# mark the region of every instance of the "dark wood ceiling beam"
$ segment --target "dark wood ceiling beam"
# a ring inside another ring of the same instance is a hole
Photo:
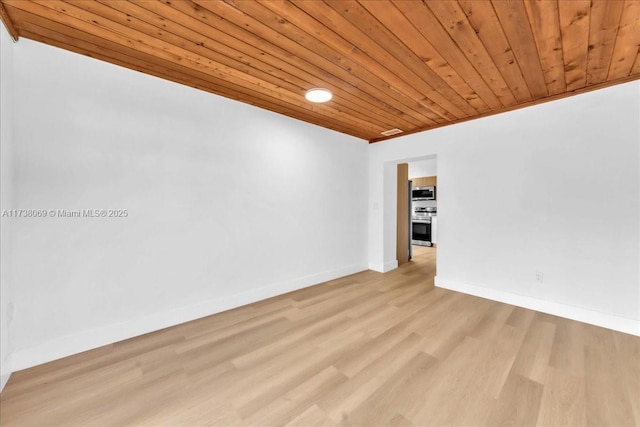
[[[14,25],[11,18],[7,12],[3,4],[0,2],[0,19],[4,24],[8,32],[12,39],[16,42],[19,40],[19,34]]]

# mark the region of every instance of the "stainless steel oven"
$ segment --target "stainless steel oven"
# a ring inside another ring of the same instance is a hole
[[[432,217],[436,215],[437,207],[423,206],[415,205],[412,213],[411,242],[413,245],[428,246],[432,246]]]
[[[412,219],[412,239],[411,241],[413,245],[428,246],[432,246],[431,237],[431,219]]]

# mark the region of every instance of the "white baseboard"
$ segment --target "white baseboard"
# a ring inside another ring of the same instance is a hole
[[[375,271],[383,273],[393,270],[397,268],[398,268],[398,262],[397,260],[394,260],[383,263],[369,263],[369,269]]]
[[[167,312],[160,312],[147,316],[55,338],[31,347],[18,350],[12,353],[12,367],[14,372],[102,346],[207,316],[241,306],[334,279],[359,272],[367,269],[366,264],[354,264],[337,269],[314,274],[283,283],[274,284],[238,294],[204,301],[193,305],[177,308]]]
[[[476,296],[513,305],[586,323],[638,336],[640,336],[640,320],[628,318],[592,310],[544,300],[528,296],[510,293],[486,287],[476,284],[465,283],[440,279],[436,276],[434,286]]]
[[[0,366],[0,392],[3,390],[10,377],[12,373],[12,358],[10,354],[8,357],[1,361]]]

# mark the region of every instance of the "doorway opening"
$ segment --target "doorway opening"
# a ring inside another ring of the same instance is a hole
[[[437,190],[437,155],[433,154],[407,160],[397,165],[397,195],[396,236],[397,260],[399,266],[410,261],[414,263],[427,263],[432,265],[432,274],[435,275],[436,256],[438,241],[438,199],[440,195]]]

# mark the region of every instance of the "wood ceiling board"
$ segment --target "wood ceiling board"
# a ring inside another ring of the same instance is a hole
[[[333,21],[338,20],[340,24],[332,26],[333,30],[337,32],[351,44],[353,50],[371,58],[372,66],[389,80],[390,84],[389,90],[410,97],[423,115],[437,123],[449,120],[454,116],[444,107],[439,106],[425,95],[425,92],[433,93],[434,89],[417,76],[391,53],[381,47],[371,33],[376,29],[367,26],[372,25],[382,28],[375,18],[369,15],[356,3],[349,3],[335,2],[331,11],[334,15]],[[296,4],[306,10],[310,7],[315,7],[318,14],[318,8],[323,9],[319,13],[323,15],[329,12],[325,4],[318,2],[297,2]]]
[[[270,55],[262,55],[249,45],[245,44],[234,43],[234,48],[230,48],[226,45],[177,23],[126,1],[106,0],[104,4],[123,13],[118,16],[123,25],[134,16],[144,19],[146,28],[145,33],[150,36],[155,32],[167,35],[163,39],[174,45],[179,44],[183,45],[193,52],[205,58],[218,58],[226,65],[250,75],[255,75],[264,81],[276,85],[280,85],[294,94],[304,93],[307,88],[316,86],[319,79],[307,73],[301,69],[294,68],[295,74],[288,73],[282,70],[287,64]],[[364,102],[353,96],[347,91],[340,91],[341,95],[331,105],[352,121],[363,120],[367,123],[378,122],[383,129],[403,120],[391,115],[384,117],[368,110]],[[143,2],[139,5],[146,7],[161,6],[165,4],[158,2]],[[172,19],[176,19],[180,13],[176,11],[170,14],[158,8],[157,12],[165,12],[165,17],[170,15]],[[234,52],[238,52],[241,47],[243,52],[249,51],[251,55],[246,54],[234,56]],[[234,42],[227,37],[225,43]],[[266,63],[274,58],[276,63]],[[173,37],[172,32],[177,34],[180,38]]]
[[[358,98],[354,96],[352,92],[340,89],[345,87],[344,82],[335,77],[327,78],[323,79],[308,75],[308,73],[300,69],[295,69],[295,74],[307,76],[309,81],[300,80],[294,75],[285,75],[281,68],[294,68],[287,64],[279,64],[270,75],[263,76],[264,81],[275,80],[275,81],[286,78],[296,81],[297,86],[292,89],[296,93],[304,93],[308,87],[323,86],[345,96],[347,102],[340,97],[336,97],[333,103],[339,111],[344,112],[349,111],[349,115],[355,120],[363,119],[366,123],[379,122],[382,129],[386,128],[391,122],[398,121],[398,118],[391,115],[383,118],[379,115],[386,112],[377,108],[376,110],[361,108],[352,110],[353,106],[357,107],[359,102]],[[262,61],[256,58],[256,62],[253,66],[257,69],[262,69]],[[376,111],[372,117],[371,111]],[[362,126],[367,126],[363,122]]]
[[[313,1],[261,0],[256,1],[156,0],[76,0],[36,1],[0,0],[0,16],[13,37],[26,37],[293,117],[371,141],[383,140],[382,131],[394,128],[403,129],[403,135],[485,116],[640,78],[640,0],[611,1],[605,0],[526,0],[496,1],[337,0]],[[335,99],[325,104],[309,104],[304,98],[304,91],[319,85],[333,90]]]
[[[440,123],[445,120],[417,100],[423,97],[416,89],[390,68],[390,64],[394,62],[393,58],[385,51],[380,49],[365,33],[332,9],[325,6],[322,2],[312,1],[294,1],[295,5],[310,15],[315,16],[325,24],[330,30],[348,43],[348,49],[351,53],[351,57],[362,67],[371,70],[384,81],[390,96],[397,96],[407,99],[410,108],[407,112],[411,115],[414,110],[419,114],[416,118],[428,119],[434,124]],[[331,41],[339,42],[339,38],[335,37]]]
[[[636,75],[640,74],[640,49],[639,47],[636,57],[636,59],[632,68],[630,75]]]
[[[518,102],[524,102],[533,98],[526,81],[523,76],[521,68],[516,59],[496,13],[490,2],[481,2],[470,0],[460,1],[460,4],[466,16],[496,65],[500,70],[505,80],[511,89]]]
[[[560,30],[558,3],[553,1],[525,0],[524,3],[531,29],[533,33],[538,53],[549,95],[555,95],[566,92],[567,88],[565,79],[564,64],[562,45],[562,38]]]
[[[559,2],[559,13],[565,68],[565,79],[567,86],[567,90],[570,91],[586,86],[586,73],[588,46],[588,40],[590,16],[590,0],[574,0],[572,1],[563,1]]]
[[[378,115],[372,122],[384,120],[385,128],[393,127],[399,124],[405,128],[412,128],[424,122],[423,117],[419,120],[403,113],[400,108],[407,109],[406,105],[401,104],[394,108],[389,104],[389,100],[384,91],[371,84],[372,80],[379,84],[384,86],[385,82],[367,70],[357,66],[351,59],[326,44],[310,33],[304,24],[299,27],[292,26],[288,17],[283,18],[278,15],[274,15],[274,20],[267,22],[258,22],[254,25],[263,24],[267,26],[267,34],[276,34],[290,36],[286,43],[291,51],[295,50],[297,54],[292,56],[288,51],[282,56],[297,58],[312,58],[305,66],[310,68],[314,59],[322,62],[318,65],[326,68],[328,65],[336,75],[315,78],[314,84],[307,84],[307,87],[322,86],[329,82],[342,93],[350,97],[350,101],[360,103],[362,111]],[[273,13],[278,13],[280,2],[268,1],[264,5],[270,7]],[[286,2],[289,7],[284,15],[289,15],[297,10],[290,3]],[[302,38],[295,40],[291,39],[292,35],[305,34]],[[261,7],[258,3],[249,3],[255,9]],[[339,68],[335,64],[340,64]]]
[[[630,75],[636,59],[640,45],[640,1],[636,0],[625,0],[624,7],[608,74],[607,80],[613,80]]]
[[[308,79],[314,82],[313,87],[318,86],[322,82],[330,81],[334,79],[344,82],[341,78],[347,78],[346,74],[338,71],[336,76],[327,72],[324,68],[335,65],[312,51],[309,55],[316,55],[317,58],[302,57],[298,55],[292,55],[283,48],[266,42],[264,36],[252,38],[252,33],[227,21],[222,17],[214,14],[210,11],[192,3],[183,1],[171,3],[171,7],[181,12],[188,19],[192,20],[191,25],[204,25],[204,31],[208,31],[214,36],[219,38],[227,43],[245,40],[252,40],[251,45],[257,49],[257,56],[267,61],[278,61],[283,68],[288,64],[294,66],[303,71],[305,75],[313,75]],[[379,113],[398,120],[411,120],[413,126],[422,122],[423,117],[416,118],[406,112],[408,106],[395,102],[395,98],[388,98],[381,104],[383,112]],[[365,74],[361,76],[357,76],[360,82],[364,82],[359,86],[367,86],[369,81],[374,80],[376,76],[372,74]],[[377,98],[373,98],[367,93],[358,93],[361,99],[370,106],[373,102],[377,102]],[[141,5],[146,8],[151,7],[158,7],[157,4],[162,2],[145,2]],[[376,91],[374,86],[374,93],[381,97],[385,94],[382,90]],[[247,47],[241,44],[239,52],[247,52]],[[351,100],[348,96],[344,96],[346,100]]]
[[[534,99],[542,98],[547,96],[548,92],[537,49],[533,34],[530,25],[523,24],[528,22],[528,17],[523,3],[519,1],[497,1],[493,0],[492,4],[507,38],[510,47],[505,48],[513,52],[516,58],[523,76]]]
[[[423,3],[410,0],[393,2],[405,15],[421,33],[425,39],[429,41],[438,51],[443,58],[459,73],[482,100],[486,104],[492,109],[504,107],[498,99],[493,91],[486,83],[473,65],[462,52],[437,19]]]
[[[381,23],[385,30],[380,32],[379,44],[395,38],[399,46],[393,44],[385,48],[394,53],[398,60],[411,62],[410,68],[438,92],[437,98],[443,97],[451,101],[463,116],[476,114],[477,110],[471,106],[464,96],[453,89],[451,85],[446,82],[442,75],[444,71],[438,72],[427,65],[425,60],[415,48],[422,49],[420,39],[415,42],[411,40],[420,36],[403,14],[398,11],[391,3],[366,1],[361,3],[362,7]],[[436,98],[431,98],[436,102]]]
[[[624,1],[597,0],[593,1],[590,24],[586,84],[589,85],[600,83],[606,80],[617,35],[624,4]]]
[[[470,111],[466,112],[462,110],[469,107],[466,102],[428,67],[392,32],[387,29],[376,16],[372,15],[368,10],[355,0],[325,0],[328,4],[344,17],[358,27],[363,29],[369,38],[393,58],[391,63],[394,69],[408,70],[408,74],[403,75],[403,79],[420,91],[424,96],[419,99],[419,103],[425,103],[431,109],[443,118],[449,120],[467,116]]]
[[[222,17],[228,16],[230,10],[234,13],[239,13],[245,27],[250,29],[252,34],[266,40],[277,40],[277,44],[285,48],[287,58],[299,57],[326,70],[330,70],[340,81],[348,83],[353,82],[366,83],[368,78],[375,79],[375,76],[352,63],[348,57],[337,55],[330,49],[326,48],[323,44],[315,42],[309,37],[293,40],[284,36],[280,31],[289,31],[289,27],[282,27],[280,22],[274,22],[269,19],[255,19],[240,10],[231,8],[231,6],[223,2],[201,2],[200,6],[212,12],[220,13]],[[243,2],[246,12],[252,5],[254,12],[256,4],[252,2]],[[402,111],[406,111],[408,107],[403,107]],[[418,116],[423,118],[420,122],[424,122],[424,116]],[[298,43],[304,42],[305,46]]]
[[[517,102],[496,65],[466,17],[460,6],[457,2],[437,2],[427,2],[426,4],[440,22],[459,48],[475,66],[481,76],[497,96],[503,106],[511,106],[516,104]]]
[[[341,37],[327,37],[332,31],[287,0],[268,0],[260,3],[289,22],[296,22],[300,32],[304,31],[319,40],[323,40],[328,46],[348,61],[346,65],[351,73],[359,76],[360,82],[353,85],[353,89],[358,89],[357,94],[362,97],[363,102],[374,103],[395,116],[395,125],[389,127],[400,127],[404,129],[411,129],[424,123],[425,117],[413,109],[415,102],[408,97],[401,95],[389,99],[388,95],[390,90],[390,84],[370,69],[377,64],[372,61],[368,67],[357,61],[358,51],[354,51],[353,45],[349,43]],[[412,111],[408,114],[400,110],[408,108]]]
[[[431,70],[461,97],[466,105],[463,107],[466,113],[471,115],[488,110],[488,107],[466,82],[440,54],[433,45],[429,42],[397,7],[389,0],[380,0],[373,2],[363,2],[363,6],[376,17],[384,25],[389,29],[393,28],[401,41],[413,52],[417,55],[427,68]]]

